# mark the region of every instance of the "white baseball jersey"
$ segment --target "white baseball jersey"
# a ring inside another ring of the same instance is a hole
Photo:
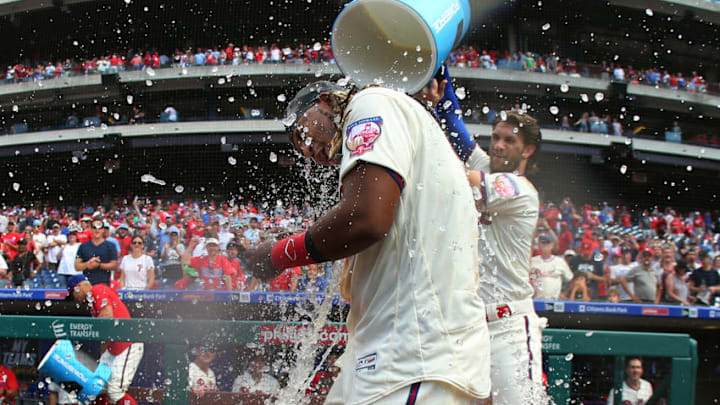
[[[491,173],[481,172],[482,184],[479,191],[485,204],[484,210],[481,214],[480,239],[479,243],[481,262],[479,294],[486,303],[501,303],[524,300],[532,297],[533,291],[529,278],[532,238],[537,223],[539,207],[538,193],[534,187],[525,177],[511,173]]]
[[[467,225],[476,223],[477,216],[473,198],[462,163],[456,157],[437,122],[418,102],[404,94],[386,88],[369,88],[357,93],[347,107],[348,114],[343,129],[343,156],[340,171],[341,180],[357,164],[365,162],[388,168],[397,179],[402,190],[392,226],[384,239],[350,258],[351,274],[351,309],[347,319],[349,344],[341,362],[342,370],[325,403],[367,404],[417,381],[430,380],[444,382],[473,397],[484,398],[489,395],[489,343],[484,307],[477,294],[477,227]]]
[[[70,405],[78,403],[77,395],[73,392],[68,392],[63,389],[59,383],[51,382],[48,387],[49,391],[56,392],[58,396],[57,399],[57,405]]]
[[[622,405],[644,405],[653,393],[652,385],[647,381],[643,379],[640,379],[640,385],[638,390],[635,390],[628,385],[625,381],[623,381],[622,396]],[[608,396],[607,405],[614,405],[614,390],[611,390]]]
[[[212,391],[216,391],[216,377],[212,369],[208,368],[208,372],[203,371],[198,365],[191,361],[188,368],[189,378],[189,386],[191,390],[199,390],[204,389]]]
[[[564,259],[557,256],[552,256],[545,260],[540,254],[531,258],[530,265],[530,274],[535,291],[534,298],[538,299],[553,300],[557,300],[562,289],[563,281],[567,282],[572,279],[573,275]]]
[[[625,265],[621,263],[610,267],[610,277],[613,279],[626,276],[630,269],[637,265],[636,261],[628,265]],[[617,285],[616,288],[619,294],[619,301],[631,301],[632,298],[625,290],[621,285]],[[632,281],[627,282],[630,291],[634,291],[634,285]]]
[[[144,254],[137,258],[135,258],[129,254],[122,258],[119,269],[123,271],[125,275],[125,289],[132,289],[137,290],[146,289],[147,285],[148,275],[149,270],[154,269],[154,264],[152,258],[149,256]]]
[[[234,381],[232,387],[232,392],[241,392],[254,393],[257,391],[268,394],[277,394],[280,390],[280,386],[278,380],[274,377],[266,373],[262,373],[260,381],[256,382],[252,377],[251,373],[248,371],[243,374],[238,376]]]

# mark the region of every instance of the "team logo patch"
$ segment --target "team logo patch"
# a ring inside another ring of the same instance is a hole
[[[508,176],[503,174],[496,177],[493,183],[493,187],[499,196],[507,198],[512,197],[518,194],[517,188],[513,181]]]
[[[371,354],[367,355],[357,359],[356,364],[356,372],[361,373],[368,372],[376,370],[377,366],[377,356],[376,352]]]
[[[373,117],[371,118],[363,119],[353,123],[348,126],[347,131],[346,146],[350,152],[351,156],[356,155],[360,155],[368,151],[373,149],[373,144],[381,134],[383,121],[381,117]]]

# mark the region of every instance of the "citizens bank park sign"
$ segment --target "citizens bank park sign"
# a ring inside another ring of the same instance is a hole
[[[262,325],[259,332],[258,341],[262,344],[285,345],[293,345],[309,341],[313,336],[317,336],[317,345],[330,345],[345,346],[347,343],[348,334],[346,326],[325,326],[320,329],[317,334],[314,334],[312,329],[306,326],[280,325]]]

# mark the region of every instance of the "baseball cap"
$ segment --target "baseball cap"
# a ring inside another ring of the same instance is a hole
[[[84,281],[87,281],[87,277],[85,275],[81,274],[77,274],[72,276],[67,279],[67,286],[68,294],[67,299],[73,300],[72,299],[72,292],[75,287],[79,284]]]
[[[92,226],[92,228],[97,229],[101,229],[105,226],[104,225],[103,221],[95,220],[97,221],[93,221]]]
[[[577,254],[574,250],[570,249],[569,249],[564,252],[563,256],[576,256]]]
[[[27,244],[27,240],[23,238],[21,239],[19,239],[17,243],[19,245],[23,245]]]
[[[336,91],[346,90],[346,88],[338,84],[327,81],[317,81],[306,86],[298,92],[288,105],[285,111],[285,117],[282,121],[290,135],[292,130],[299,119],[304,113],[318,101],[321,94]]]
[[[129,226],[127,224],[123,223],[118,226],[118,229],[122,229],[129,230]]]
[[[61,226],[60,224],[56,222],[56,223],[53,224],[52,228],[60,228]]]
[[[214,244],[219,245],[219,243],[218,239],[214,238],[207,238],[205,241],[205,245]]]
[[[540,234],[538,237],[538,241],[541,243],[552,243],[554,240],[551,234]]]
[[[172,226],[167,229],[168,234],[169,233],[178,233],[179,235],[179,230],[176,226]]]
[[[650,248],[646,247],[641,250],[640,253],[644,255],[648,255],[652,256],[653,254],[653,250]]]
[[[92,218],[88,216],[84,216],[83,218],[82,216],[81,222],[87,221],[91,221],[92,219]]]

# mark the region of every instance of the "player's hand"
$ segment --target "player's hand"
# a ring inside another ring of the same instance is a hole
[[[444,89],[448,81],[444,79],[439,85],[437,79],[433,78],[431,82],[418,93],[413,96],[424,104],[434,108],[444,96]]]
[[[267,241],[258,245],[257,247],[248,249],[244,252],[248,270],[255,276],[263,280],[268,280],[278,275],[281,272],[273,266],[270,256],[270,254],[274,241]]]

